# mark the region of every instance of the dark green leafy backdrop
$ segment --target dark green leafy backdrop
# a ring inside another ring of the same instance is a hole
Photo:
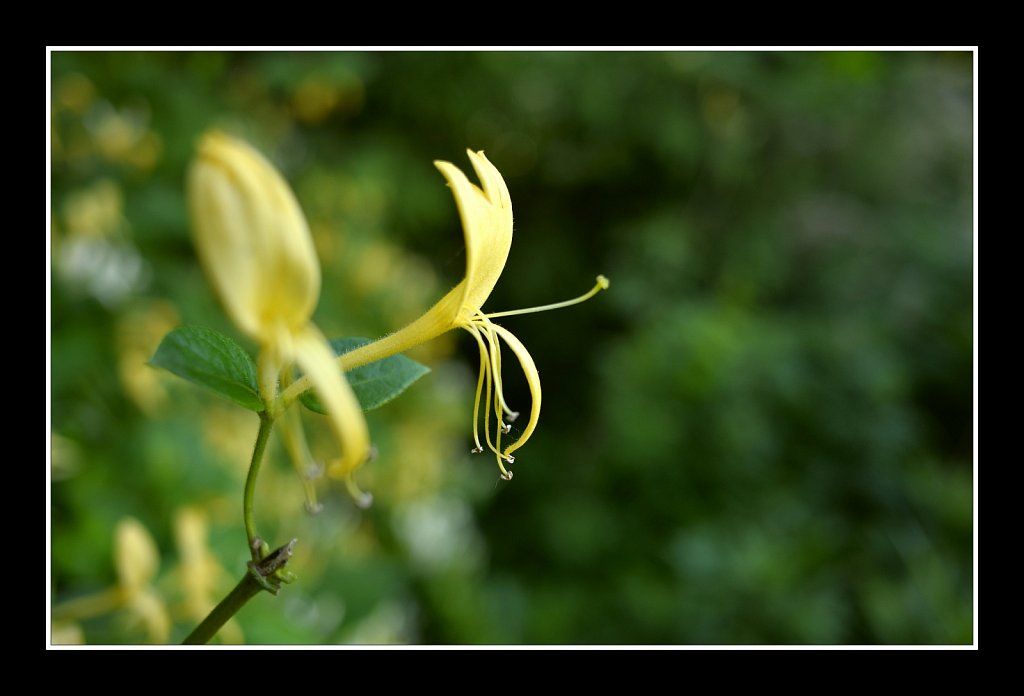
[[[179,641],[245,570],[240,491],[258,421],[254,414],[146,364],[164,334],[183,323],[210,326],[255,349],[228,321],[200,272],[189,237],[182,180],[197,137],[213,126],[246,138],[271,157],[292,184],[310,220],[325,276],[315,322],[330,336],[380,336],[415,318],[460,279],[466,264],[458,214],[434,158],[469,169],[465,148],[483,149],[507,179],[515,212],[515,241],[502,278],[484,309],[496,311],[557,301],[582,293],[604,272],[612,289],[571,310],[501,319],[532,351],[545,389],[539,431],[517,455],[514,482],[501,482],[492,457],[469,455],[478,348],[466,334],[448,334],[411,354],[433,369],[402,397],[367,415],[378,456],[357,477],[377,503],[360,512],[337,484],[319,483],[320,515],[304,512],[302,489],[275,434],[256,498],[258,524],[277,544],[299,536],[292,568],[300,578],[277,598],[257,596],[224,636],[245,642],[602,643],[963,643],[973,641],[972,516],[972,55],[968,53],[54,53],[52,57],[52,581],[54,640],[100,642]],[[139,564],[144,552],[116,551],[115,528],[131,518],[147,531],[157,555],[140,588],[128,589],[116,563]],[[504,372],[513,408],[528,408],[526,382],[509,358]],[[315,453],[332,454],[320,417],[306,412]]]

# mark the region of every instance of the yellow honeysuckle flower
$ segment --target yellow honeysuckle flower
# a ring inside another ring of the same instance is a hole
[[[149,641],[156,643],[165,643],[170,635],[171,621],[162,598],[153,586],[159,570],[159,553],[156,543],[144,525],[134,517],[125,517],[118,522],[114,536],[114,561],[117,577],[117,585],[97,593],[76,598],[53,608],[52,618],[55,623],[74,622],[120,610],[130,626],[142,626]]]
[[[273,415],[283,404],[278,398],[278,383],[287,388],[293,364],[298,364],[318,393],[343,454],[330,473],[344,479],[358,501],[363,498],[352,482],[352,472],[366,460],[370,449],[368,429],[358,401],[340,370],[327,340],[310,320],[319,298],[321,278],[319,264],[306,219],[291,189],[273,165],[247,143],[214,130],[203,136],[188,175],[189,208],[199,257],[206,273],[233,322],[260,345],[258,380],[260,395]],[[285,417],[281,426],[294,456],[309,457],[298,419]],[[313,462],[294,460],[301,476],[306,474]]]
[[[163,600],[151,586],[159,567],[159,554],[155,541],[140,521],[128,516],[119,522],[115,531],[115,564],[119,580],[119,587],[124,605],[129,610],[132,621],[143,625],[150,639],[158,643],[166,642],[170,633],[171,623]]]
[[[596,285],[587,293],[572,300],[528,309],[486,314],[481,310],[503,271],[512,242],[513,219],[510,195],[502,176],[481,152],[466,151],[483,188],[470,182],[464,173],[450,162],[438,161],[434,163],[448,182],[459,210],[464,233],[467,259],[466,277],[422,316],[401,330],[340,356],[339,363],[347,370],[402,352],[456,328],[466,329],[479,345],[480,365],[473,415],[475,452],[483,452],[478,427],[481,398],[483,393],[485,444],[495,454],[503,478],[510,480],[513,474],[504,466],[514,461],[513,452],[525,444],[536,428],[541,406],[541,385],[536,365],[524,345],[510,331],[490,320],[495,318],[568,306],[586,300],[610,284],[604,276],[598,276]],[[532,402],[528,422],[516,441],[501,449],[501,436],[510,432],[512,422],[519,414],[509,408],[503,393],[501,371],[501,348],[499,339],[503,340],[516,356],[525,374],[531,393]],[[293,384],[282,396],[286,403],[298,396],[308,385],[303,380]],[[493,440],[488,426],[492,405],[497,421]]]

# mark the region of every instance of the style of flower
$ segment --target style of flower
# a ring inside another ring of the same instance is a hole
[[[291,189],[273,165],[247,143],[214,130],[202,137],[188,175],[188,200],[195,242],[204,270],[234,324],[259,344],[258,387],[269,412],[276,417],[282,406],[278,390],[291,384],[293,364],[301,368],[322,402],[342,454],[327,474],[344,479],[358,501],[363,498],[353,483],[352,474],[367,458],[370,449],[368,429],[357,399],[339,369],[329,344],[310,319],[319,298],[321,279],[319,264],[306,219]],[[312,464],[297,415],[287,412],[282,420],[284,439],[302,478],[307,481]],[[307,497],[312,495],[312,487],[307,483]]]
[[[474,453],[482,452],[484,448],[479,435],[480,409],[483,402],[484,445],[495,454],[502,477],[510,481],[513,473],[505,466],[514,462],[513,452],[523,446],[534,432],[539,418],[542,394],[538,370],[526,347],[508,330],[492,321],[496,318],[568,306],[586,300],[610,284],[604,276],[599,276],[593,290],[573,300],[528,309],[486,314],[481,310],[503,271],[510,250],[513,233],[513,216],[509,191],[500,173],[481,152],[469,151],[468,156],[483,188],[471,183],[462,171],[450,162],[435,160],[435,165],[447,180],[459,211],[465,238],[467,265],[465,278],[423,315],[401,330],[340,356],[339,363],[347,370],[402,352],[456,328],[465,329],[473,336],[479,347],[480,363],[473,414]],[[508,406],[503,391],[501,341],[513,351],[524,373],[531,393],[531,408],[526,425],[515,441],[502,448],[502,436],[511,432],[511,423],[519,414]],[[285,402],[306,387],[301,381],[283,394]],[[493,438],[489,422],[492,409],[496,419]]]

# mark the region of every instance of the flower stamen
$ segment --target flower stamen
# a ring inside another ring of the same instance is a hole
[[[485,335],[475,324],[467,324],[465,328],[477,341],[480,353],[481,367],[481,374],[483,378],[485,394],[483,404],[489,404],[492,400],[492,381],[494,377],[494,370],[491,351],[485,344]],[[483,413],[483,428],[487,447],[499,457],[501,456],[500,448],[500,439],[497,444],[492,442],[489,427],[490,406],[485,406]],[[474,441],[477,447],[482,451],[478,434],[478,418],[481,393],[478,387],[474,408]]]
[[[318,502],[315,482],[323,471],[323,467],[316,463],[309,449],[299,413],[296,409],[287,409],[281,417],[281,434],[282,440],[302,484],[305,499],[304,503],[306,510],[312,514],[319,512],[322,507]],[[291,367],[282,372],[282,382],[287,383],[291,381]]]
[[[483,348],[481,344],[480,349],[481,358],[473,410],[473,435],[475,447],[472,451],[474,453],[483,453],[483,448],[480,444],[478,429],[480,400],[484,382],[485,376],[490,377],[485,373],[489,367],[489,362],[484,359]]]
[[[484,450],[479,437],[481,399],[484,404],[483,423],[486,445],[495,455],[504,480],[511,480],[511,473],[504,466],[516,461],[510,452],[521,446],[531,434],[536,422],[536,407],[532,409],[531,420],[518,439],[502,451],[502,435],[511,434],[511,424],[520,414],[512,410],[505,399],[502,378],[501,339],[507,342],[520,359],[521,366],[528,378],[536,369],[526,351],[513,335],[490,319],[557,309],[580,303],[609,287],[609,280],[601,274],[592,289],[579,297],[561,302],[525,309],[485,314],[478,310],[460,325],[477,340],[480,356],[480,363],[473,412],[474,453],[480,453]],[[497,419],[493,440],[489,422],[492,409]],[[535,391],[531,382],[531,395],[536,401],[540,399],[539,388]]]
[[[347,476],[344,481],[348,492],[357,506],[362,509],[367,509],[373,504],[373,495],[360,489],[355,482],[353,476]]]

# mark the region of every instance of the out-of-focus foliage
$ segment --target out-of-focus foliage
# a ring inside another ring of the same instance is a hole
[[[431,160],[464,161],[464,148],[483,149],[505,176],[515,209],[516,235],[508,265],[486,309],[496,311],[560,300],[582,292],[603,271],[612,289],[571,310],[501,320],[532,350],[546,396],[538,433],[517,455],[514,482],[499,482],[492,458],[469,455],[477,347],[466,337],[450,333],[412,355],[435,369],[396,401],[367,415],[379,456],[358,475],[377,503],[360,512],[337,486],[320,484],[325,510],[311,517],[275,434],[256,498],[259,527],[275,543],[300,538],[291,568],[300,577],[277,598],[258,596],[221,635],[230,642],[596,643],[963,643],[972,641],[972,55],[961,53],[59,53],[52,54],[52,587],[55,643],[156,641],[182,638],[245,571],[240,497],[257,417],[145,365],[162,336],[181,323],[207,325],[239,339],[200,274],[186,224],[182,179],[197,136],[213,125],[246,137],[274,159],[296,191],[313,229],[325,278],[315,321],[330,336],[379,336],[416,317],[461,278],[465,261],[456,206]],[[511,406],[526,408],[529,392],[509,359],[505,374]],[[319,452],[332,451],[320,417],[306,413]],[[130,567],[145,568],[136,592],[122,589]]]

